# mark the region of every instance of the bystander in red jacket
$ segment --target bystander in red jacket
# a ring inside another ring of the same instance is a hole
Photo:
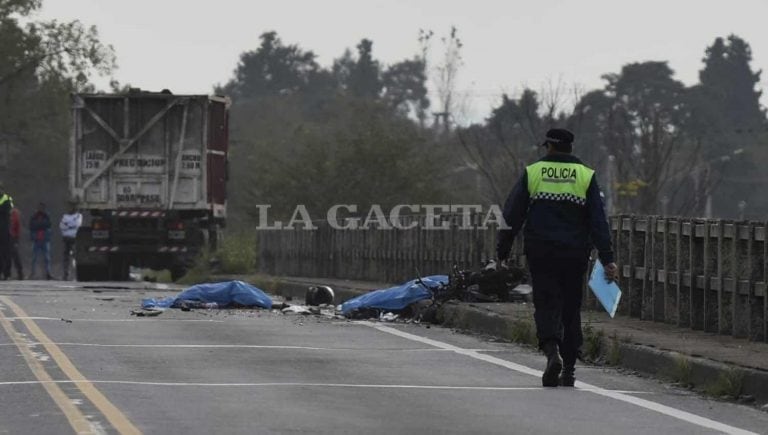
[[[21,230],[21,226],[20,211],[15,207],[11,210],[10,221],[10,235],[12,240],[16,242],[18,241],[20,236]]]

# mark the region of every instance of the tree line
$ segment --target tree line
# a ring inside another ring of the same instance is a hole
[[[768,126],[765,109],[760,105],[760,71],[752,70],[749,44],[737,35],[716,38],[704,51],[699,83],[685,87],[666,61],[633,62],[603,76],[604,87],[590,91],[558,84],[539,91],[527,88],[514,98],[504,94],[485,120],[469,125],[457,125],[455,119],[460,103],[455,83],[461,68],[463,44],[453,28],[434,51],[433,32],[420,32],[421,51],[410,58],[387,66],[374,58],[372,40],[362,39],[355,52],[346,51],[328,67],[319,66],[313,52],[283,42],[275,32],[263,33],[260,46],[243,54],[231,80],[217,89],[233,98],[234,175],[233,206],[245,212],[254,204],[271,204],[278,213],[288,214],[297,203],[321,210],[338,203],[391,205],[397,203],[501,203],[525,166],[543,154],[538,145],[547,129],[560,125],[570,129],[577,135],[576,153],[598,171],[610,212],[763,219],[768,213],[768,201],[758,188],[765,180],[759,162],[767,162]],[[430,102],[427,84],[430,77],[435,88]]]
[[[46,202],[54,217],[65,210],[68,197],[68,149],[71,123],[69,93],[77,91],[95,91],[92,80],[95,75],[109,74],[115,66],[114,49],[100,41],[97,29],[76,21],[67,22],[35,20],[32,14],[42,6],[42,0],[0,0],[0,180],[19,206],[24,216],[29,217],[39,202]]]

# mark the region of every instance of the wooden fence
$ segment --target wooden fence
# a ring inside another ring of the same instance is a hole
[[[768,246],[766,242],[766,223],[740,222],[626,215],[611,217],[612,235],[617,262],[622,270],[620,282],[623,294],[618,313],[633,317],[760,341],[768,341],[768,302],[766,284],[768,280]],[[482,216],[471,216],[468,223],[460,216],[444,217],[448,230],[425,230],[423,217],[403,217],[403,226],[416,226],[407,230],[336,230],[321,222],[313,232],[304,229],[261,231],[258,238],[260,271],[271,275],[350,279],[395,283],[412,279],[417,275],[446,274],[454,263],[463,268],[476,268],[484,261],[495,257],[496,228],[482,228]],[[512,255],[518,264],[525,265],[519,236]],[[596,302],[587,290],[585,308],[596,308]]]

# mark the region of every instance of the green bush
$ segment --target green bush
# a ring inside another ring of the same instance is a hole
[[[239,232],[228,235],[226,235],[219,248],[211,257],[219,262],[218,271],[223,274],[247,274],[255,271],[256,261],[256,240],[255,233],[251,232]]]
[[[213,274],[233,275],[249,274],[255,272],[256,260],[256,240],[255,233],[249,232],[234,232],[225,236],[215,252],[204,250],[199,254],[194,264],[178,282],[185,285],[191,285],[211,281]]]

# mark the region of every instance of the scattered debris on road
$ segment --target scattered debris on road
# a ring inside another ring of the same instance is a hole
[[[500,266],[492,260],[485,263],[479,271],[461,270],[455,264],[450,277],[450,282],[435,296],[442,301],[453,299],[465,302],[532,302],[532,288],[527,284],[528,276],[524,268],[513,266]]]
[[[262,308],[287,315],[320,316],[327,318],[342,318],[354,320],[370,319],[385,322],[399,322],[432,323],[436,322],[438,308],[443,304],[450,301],[481,302],[531,302],[531,288],[527,283],[527,275],[523,268],[505,266],[499,267],[492,261],[487,263],[479,271],[461,270],[454,265],[451,275],[436,275],[415,279],[398,286],[373,291],[350,299],[338,306],[334,306],[335,292],[331,287],[324,285],[309,286],[305,294],[305,305],[294,305],[281,301],[275,302],[263,291],[242,281],[232,281],[194,285],[175,296],[160,298],[147,298],[142,300],[141,310],[133,310],[130,314],[138,316],[157,316],[167,308],[175,308],[181,311],[243,308]],[[289,296],[284,301],[292,301]],[[105,300],[112,298],[98,298]]]
[[[321,286],[312,286],[308,287],[305,297],[305,304],[309,306],[317,306],[327,304],[334,304],[335,295],[332,288],[328,286],[323,285]]]
[[[312,313],[310,310],[305,307],[296,305],[290,305],[280,310],[284,314],[292,314],[307,315],[311,315]]]
[[[165,309],[147,308],[145,309],[135,310],[131,310],[130,314],[133,316],[142,317],[153,317],[161,315]]]

